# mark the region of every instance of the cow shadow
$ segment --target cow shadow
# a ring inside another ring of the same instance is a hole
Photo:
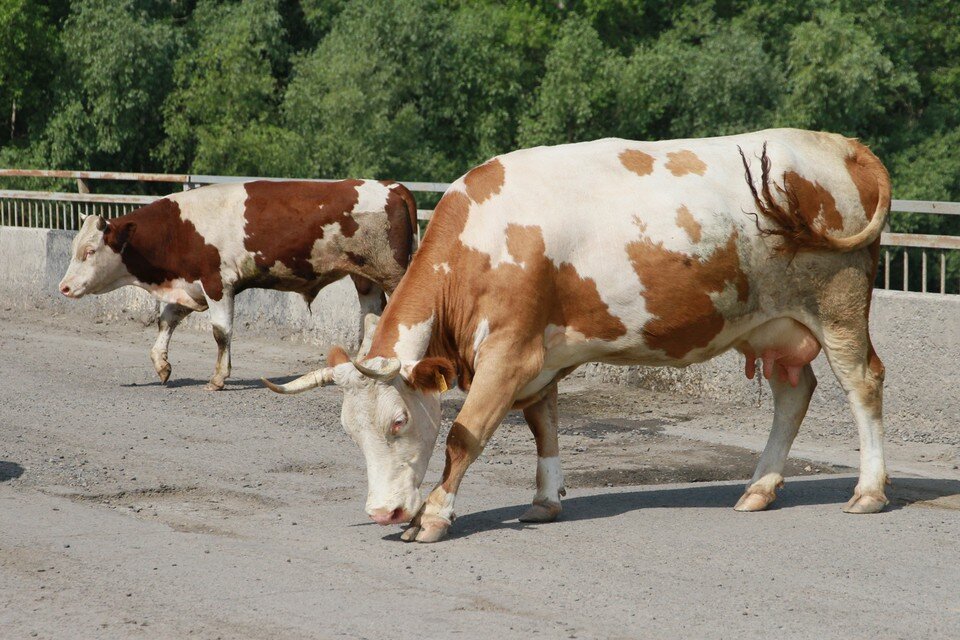
[[[208,383],[210,379],[191,378],[172,378],[164,385],[158,380],[143,383],[137,382],[121,384],[121,386],[127,388],[149,388],[164,387],[172,389],[198,387],[202,388]],[[260,378],[229,378],[221,392],[238,391],[247,391],[259,389],[267,390]],[[280,377],[270,377],[271,383],[284,384],[297,378],[297,375]]]
[[[712,484],[661,488],[654,486],[627,491],[607,491],[564,499],[562,521],[571,522],[615,517],[638,510],[660,508],[688,508],[731,509],[743,492],[744,483],[716,485]],[[838,510],[850,497],[856,483],[856,475],[832,475],[812,480],[793,480],[778,492],[778,499],[769,510],[779,510],[812,505],[836,505]],[[960,509],[960,481],[948,479],[908,478],[893,478],[893,485],[886,489],[890,502],[884,513],[894,512],[916,502],[922,502],[953,496],[958,497],[947,508]],[[516,519],[529,505],[525,503],[465,514],[457,519],[450,531],[450,540],[484,531],[492,531],[500,529],[521,530],[542,526],[535,523],[521,523]],[[383,539],[398,539],[400,534],[393,534]]]
[[[24,473],[24,469],[20,464],[9,461],[0,460],[0,482],[3,482],[19,478]]]

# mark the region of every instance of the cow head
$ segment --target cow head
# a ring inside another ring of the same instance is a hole
[[[409,521],[423,504],[419,489],[440,430],[440,394],[454,385],[455,371],[450,362],[442,358],[428,358],[415,362],[402,362],[395,358],[374,357],[362,361],[362,355],[352,362],[342,348],[334,347],[328,357],[328,365],[284,385],[263,381],[269,388],[278,393],[297,393],[319,386],[335,384],[343,390],[341,421],[346,431],[362,450],[367,465],[368,487],[366,512],[375,521],[384,525]]]
[[[115,225],[99,216],[85,216],[80,229],[73,241],[71,260],[66,273],[60,283],[59,288],[62,294],[71,298],[79,298],[87,294],[96,294],[108,292],[133,281],[133,277],[122,262],[121,255],[135,229],[134,224]]]

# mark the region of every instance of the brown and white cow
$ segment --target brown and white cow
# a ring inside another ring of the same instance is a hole
[[[406,270],[413,248],[417,209],[411,193],[399,183],[357,180],[336,182],[266,181],[212,185],[167,196],[124,216],[109,221],[95,216],[87,217],[73,242],[71,262],[59,290],[70,298],[107,292],[124,285],[138,285],[166,304],[159,319],[159,335],[150,355],[162,383],[166,383],[172,370],[167,358],[169,340],[178,323],[193,311],[209,310],[218,352],[215,371],[206,388],[220,390],[231,370],[230,347],[235,295],[249,287],[299,292],[309,305],[323,287],[350,274],[359,294],[361,314],[383,311],[384,291],[392,293]]]
[[[492,159],[461,177],[444,195],[407,274],[389,302],[363,361],[350,362],[341,349],[332,351],[326,367],[273,390],[290,393],[333,381],[344,390],[342,423],[363,449],[368,464],[368,514],[382,524],[413,520],[402,538],[426,542],[441,539],[454,519],[454,498],[464,474],[510,409],[521,409],[537,441],[537,495],[521,520],[548,521],[560,515],[563,486],[557,443],[557,381],[585,362],[682,367],[736,349],[747,355],[746,374],[752,378],[757,357],[776,398],[772,431],[753,478],[736,508],[745,511],[763,510],[774,500],[787,456],[816,384],[810,363],[822,348],[847,396],[860,433],[861,465],[859,483],[844,510],[855,513],[878,512],[886,505],[881,413],[884,369],[869,340],[868,315],[881,231],[891,202],[888,174],[879,160],[860,142],[833,134],[783,129],[710,139],[643,142],[615,139],[521,150]],[[468,395],[448,434],[443,479],[423,503],[418,491],[440,424],[439,396],[455,379]]]

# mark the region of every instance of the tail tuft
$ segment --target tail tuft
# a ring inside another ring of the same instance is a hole
[[[826,227],[819,217],[803,215],[797,195],[786,185],[786,177],[782,186],[770,180],[771,162],[764,142],[760,158],[761,171],[759,192],[754,180],[750,165],[742,149],[738,146],[745,172],[745,178],[758,212],[747,212],[754,217],[760,236],[777,236],[783,240],[776,250],[792,256],[801,251],[824,250],[846,252],[861,249],[873,243],[879,236],[886,220],[890,204],[890,187],[886,172],[879,160],[861,145],[866,154],[865,160],[871,163],[871,170],[877,183],[877,203],[875,212],[865,212],[869,220],[865,228],[850,237],[835,238],[828,235]],[[774,188],[786,203],[785,207],[778,203],[773,194]],[[760,223],[760,215],[771,222],[772,226],[762,227]]]

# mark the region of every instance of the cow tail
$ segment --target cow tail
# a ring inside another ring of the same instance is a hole
[[[410,224],[411,236],[411,251],[410,256],[412,259],[412,254],[416,251],[419,234],[417,212],[417,204],[411,192],[401,184],[397,189],[406,206]]]
[[[783,240],[778,250],[785,253],[795,254],[800,251],[821,250],[848,252],[862,249],[876,242],[886,223],[891,203],[891,190],[889,176],[883,164],[864,146],[854,140],[857,163],[877,181],[878,201],[872,217],[864,228],[852,236],[837,238],[829,236],[823,227],[811,222],[801,214],[797,196],[784,186],[773,183],[770,179],[771,162],[767,153],[767,146],[764,142],[760,159],[761,163],[760,189],[755,185],[749,163],[742,149],[738,146],[745,172],[745,178],[759,214],[750,212],[755,217],[759,233],[763,236],[778,236]],[[773,195],[773,188],[787,201],[785,206],[778,203]],[[759,221],[760,215],[774,224],[770,227],[761,227]]]

